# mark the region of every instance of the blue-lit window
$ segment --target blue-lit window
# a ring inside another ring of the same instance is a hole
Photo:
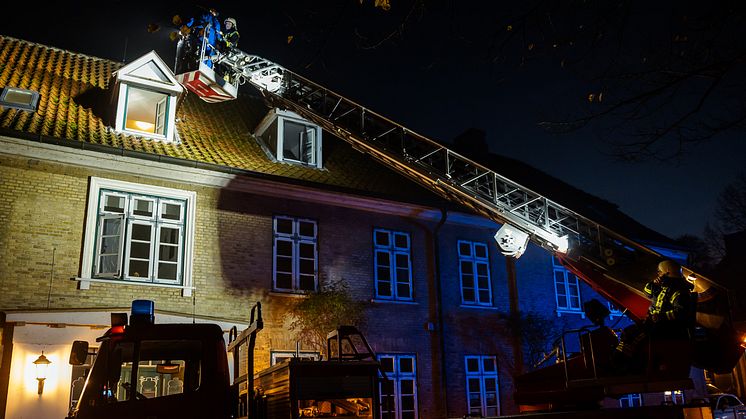
[[[581,312],[581,301],[579,283],[577,276],[567,270],[556,258],[552,257],[554,282],[556,301],[556,305],[558,312]]]
[[[642,406],[642,395],[639,393],[628,394],[623,396],[619,398],[619,404],[621,408],[639,407]]]
[[[470,305],[492,306],[490,272],[487,246],[483,243],[460,240],[458,241],[459,271],[461,286],[462,303]]]
[[[282,216],[275,216],[274,221],[274,258],[273,289],[277,291],[290,292],[305,292],[317,290],[317,226],[316,221]]]
[[[381,229],[375,229],[373,233],[376,298],[384,299],[409,301],[413,300],[410,237],[408,233]]]
[[[414,419],[418,418],[417,399],[416,360],[414,355],[392,354],[379,354],[378,359],[381,365],[381,369],[385,373],[387,380],[380,380],[380,410],[382,419]]]
[[[468,410],[469,414],[474,414],[482,416],[490,417],[499,415],[499,400],[498,377],[496,358],[493,356],[476,355],[478,356],[465,356],[466,381]]]

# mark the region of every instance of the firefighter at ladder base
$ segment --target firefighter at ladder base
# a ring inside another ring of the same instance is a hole
[[[688,340],[695,322],[696,308],[696,293],[692,293],[693,285],[683,278],[680,265],[670,260],[664,260],[658,264],[658,274],[656,278],[646,284],[644,291],[652,300],[647,317],[641,325],[633,325],[625,329],[618,345],[612,355],[612,367],[619,373],[629,372],[643,367],[639,356],[644,343],[649,339],[658,340]]]

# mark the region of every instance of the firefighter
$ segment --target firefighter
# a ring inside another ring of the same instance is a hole
[[[237,29],[237,23],[234,18],[228,17],[223,22],[225,30],[222,35],[225,45],[228,49],[238,48],[238,44],[240,35]]]
[[[683,278],[680,264],[670,260],[664,260],[658,264],[658,273],[656,278],[646,284],[644,291],[652,300],[646,319],[641,325],[633,325],[625,329],[618,345],[612,355],[612,364],[619,373],[635,367],[635,361],[640,361],[638,350],[643,342],[649,338],[658,339],[688,339],[690,330],[694,325],[696,310],[696,298],[692,291],[694,286]]]

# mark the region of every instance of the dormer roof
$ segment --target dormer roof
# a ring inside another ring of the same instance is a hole
[[[168,66],[164,62],[155,51],[151,51],[144,55],[115,72],[117,81],[152,89],[177,95],[181,94],[184,90],[183,86],[176,80]]]

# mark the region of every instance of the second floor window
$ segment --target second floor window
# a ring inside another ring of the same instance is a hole
[[[275,216],[274,221],[274,275],[273,286],[274,290],[288,292],[305,292],[317,290],[317,226],[315,221],[281,216]]]
[[[383,229],[375,229],[373,234],[376,298],[409,301],[413,300],[412,283],[412,274],[410,252],[410,237],[408,233],[392,231]]]
[[[581,312],[581,301],[579,284],[577,276],[567,270],[556,258],[552,257],[554,281],[556,300],[556,304],[558,312]]]
[[[459,265],[459,270],[461,285],[462,299],[462,303],[472,305],[492,306],[488,255],[487,246],[483,243],[473,242],[460,240],[458,243]]]

